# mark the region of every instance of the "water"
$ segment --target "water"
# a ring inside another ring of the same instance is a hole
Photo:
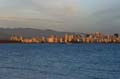
[[[120,44],[71,44],[69,45],[61,44],[18,44],[1,44],[0,47],[0,79],[120,79]]]

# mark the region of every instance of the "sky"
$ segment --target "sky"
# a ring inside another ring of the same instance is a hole
[[[59,31],[78,32],[95,32],[114,33],[120,33],[120,8],[119,10],[120,4],[120,0],[0,0],[0,27],[5,28],[30,28],[47,29],[51,29]]]

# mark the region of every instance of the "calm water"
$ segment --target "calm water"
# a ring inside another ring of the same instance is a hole
[[[30,44],[32,45],[24,44],[1,44],[0,47],[0,79],[120,79],[120,44],[73,44],[69,45],[59,44]]]

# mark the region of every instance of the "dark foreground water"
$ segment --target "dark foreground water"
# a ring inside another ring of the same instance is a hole
[[[0,47],[0,79],[120,79],[120,44],[72,44],[70,45],[58,44],[15,44],[1,44]]]

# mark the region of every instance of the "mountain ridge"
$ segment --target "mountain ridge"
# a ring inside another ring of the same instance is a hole
[[[57,31],[50,29],[44,29],[46,30],[32,28],[0,28],[0,39],[7,39],[12,35],[22,36],[27,38],[36,37],[46,36],[53,35],[62,36],[66,34],[77,34],[73,32],[63,32]]]

